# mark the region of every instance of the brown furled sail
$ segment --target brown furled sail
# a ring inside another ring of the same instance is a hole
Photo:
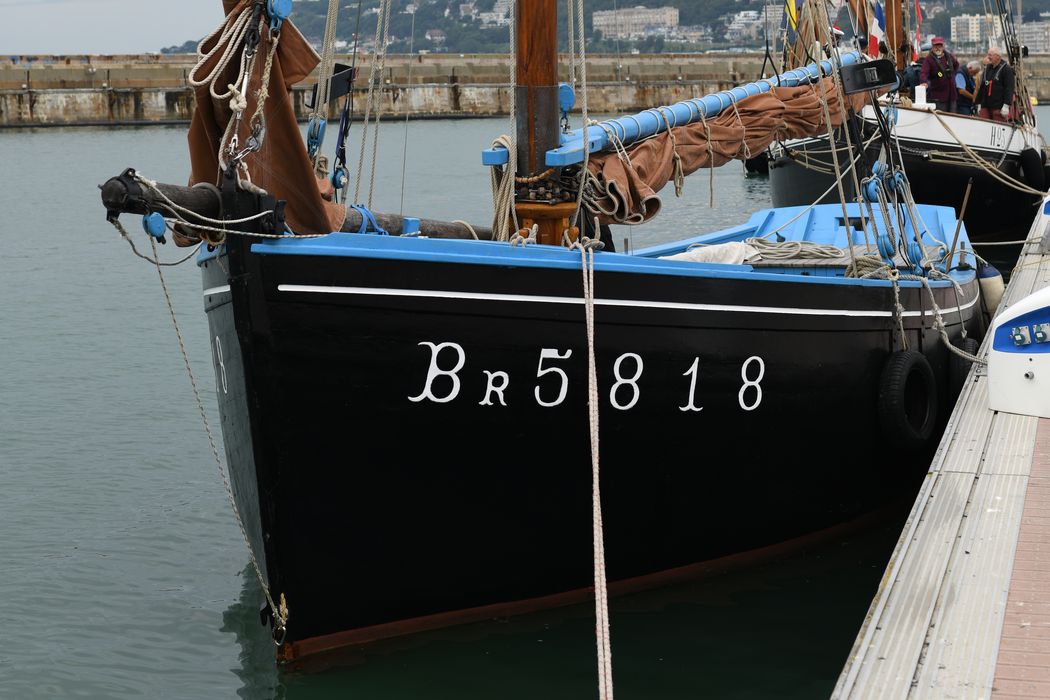
[[[746,159],[765,150],[773,141],[819,135],[828,131],[819,86],[812,84],[795,87],[774,87],[771,91],[743,99],[733,107],[708,120],[674,128],[628,149],[626,158],[615,152],[592,155],[588,166],[595,191],[591,193],[601,223],[640,224],[653,218],[660,210],[659,192],[675,175],[675,152],[681,160],[683,176],[702,168],[717,167],[735,159]],[[842,122],[838,91],[832,77],[824,78],[832,129],[839,127]],[[862,93],[849,97],[853,110],[859,110],[866,98]]]
[[[326,200],[322,195],[322,189],[332,190],[329,184],[316,178],[299,129],[291,98],[291,87],[308,76],[320,61],[318,55],[289,20],[282,25],[268,85],[268,96],[264,104],[265,134],[261,149],[245,158],[253,183],[279,199],[286,200],[286,221],[294,232],[302,234],[321,234],[340,229],[345,216],[345,207]],[[220,142],[233,113],[228,100],[217,100],[210,94],[208,84],[195,89],[196,105],[188,136],[191,164],[190,184],[203,183],[220,184],[221,176],[218,155]],[[249,86],[246,109],[237,134],[239,144],[245,144],[250,134],[250,116],[254,114],[265,61],[273,40],[264,26]],[[223,0],[226,17],[223,30],[251,4],[252,0]],[[236,47],[231,61],[216,81],[220,89],[235,81],[241,48]],[[199,68],[201,74],[208,75],[220,64],[221,48]],[[200,49],[207,54],[221,37],[220,31],[212,35]]]

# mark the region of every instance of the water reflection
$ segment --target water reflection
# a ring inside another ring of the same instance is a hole
[[[223,612],[222,632],[233,634],[241,649],[239,656],[241,667],[232,670],[240,679],[243,684],[237,693],[243,698],[259,700],[284,697],[274,661],[274,646],[267,628],[260,623],[260,610],[263,600],[263,594],[250,564],[241,571],[242,586],[239,598]]]
[[[726,698],[826,698],[834,685],[907,514],[910,498],[848,529],[826,534],[819,540],[792,545],[758,563],[715,569],[703,580],[613,599],[611,606],[616,691],[621,697],[655,699],[700,696]],[[244,570],[241,598],[225,612],[223,630],[234,634],[241,647],[241,697],[255,699],[309,700],[344,696],[390,700],[429,698],[575,698],[593,696],[596,688],[593,608],[583,605],[421,634],[341,654],[313,665],[308,671],[275,671],[272,644],[258,617],[261,594],[250,570]]]

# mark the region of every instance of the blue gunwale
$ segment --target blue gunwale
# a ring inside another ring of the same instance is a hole
[[[779,233],[787,239],[846,247],[847,228],[841,225],[842,211],[841,204],[815,206],[791,223],[787,221],[803,212],[805,207],[767,209],[754,213],[746,224],[639,250],[632,254],[600,253],[594,257],[597,272],[774,281],[783,282],[787,279],[808,284],[850,286],[886,286],[890,282],[883,280],[846,278],[839,276],[822,275],[814,268],[756,269],[752,266],[660,259],[698,245],[709,245],[765,235],[783,226]],[[297,238],[292,236],[255,242],[251,252],[262,255],[291,255],[362,258],[455,264],[484,265],[517,268],[580,269],[581,257],[578,251],[547,245],[511,246],[504,242],[390,236],[337,232],[318,238]],[[924,241],[927,245],[950,244],[956,221],[953,208],[919,204],[920,215],[927,227]],[[972,269],[977,266],[964,228],[959,243]],[[952,271],[952,277],[961,282],[973,278],[975,270]],[[864,233],[850,228],[854,244],[864,246]],[[200,254],[198,264],[222,254],[221,249]],[[858,204],[846,205],[849,218],[861,216]],[[917,281],[901,280],[900,285],[907,288],[921,286]],[[949,284],[948,280],[930,280],[935,287]],[[842,267],[829,266],[831,271],[842,271]]]

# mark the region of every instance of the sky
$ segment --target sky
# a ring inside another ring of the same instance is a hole
[[[222,0],[0,0],[0,55],[31,54],[107,54],[156,52],[162,47],[181,44],[190,39],[199,39],[211,32],[222,19]]]

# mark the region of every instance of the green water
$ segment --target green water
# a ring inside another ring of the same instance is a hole
[[[145,129],[0,131],[0,213],[0,477],[0,614],[6,639],[0,647],[0,698],[29,698],[583,698],[597,696],[592,611],[584,606],[420,636],[351,657],[341,669],[311,674],[277,674],[267,633],[258,623],[259,593],[246,568],[248,559],[210,455],[154,269],[136,258],[105,220],[95,185],[131,165],[158,181],[185,182],[188,173],[184,129]],[[825,698],[833,686],[899,531],[907,503],[872,526],[778,558],[676,588],[615,599],[611,605],[615,685],[619,698]],[[416,122],[410,130],[404,213],[485,223],[489,217],[488,175],[478,164],[480,150],[506,129],[506,121]],[[716,171],[717,208],[707,208],[707,174],[692,178],[681,201],[668,194],[665,211],[650,230],[616,232],[638,246],[733,225],[769,202],[767,181],[743,178],[739,165]],[[190,264],[167,272],[179,318],[214,423],[215,405],[198,271]],[[402,125],[385,129],[374,208],[390,213],[400,210]],[[126,224],[146,245],[132,216]],[[164,249],[162,257],[175,259],[179,251]],[[717,497],[746,500],[743,492]]]

